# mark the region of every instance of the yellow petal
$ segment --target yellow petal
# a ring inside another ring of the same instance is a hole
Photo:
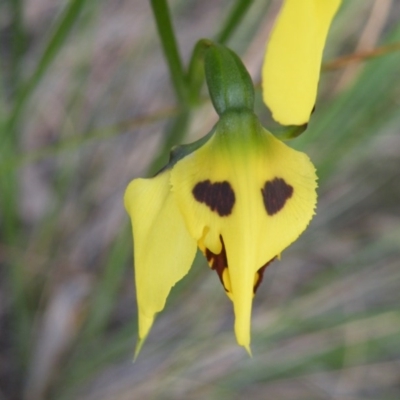
[[[301,125],[307,123],[315,103],[323,50],[330,24],[342,0],[285,0],[268,44],[262,72],[264,101],[270,109],[275,120],[284,125]]]
[[[153,323],[156,314],[164,308],[168,294],[173,286],[188,273],[196,253],[196,241],[192,239],[187,231],[181,214],[170,191],[170,172],[167,171],[151,179],[134,179],[127,188],[124,199],[125,207],[132,220],[134,243],[134,261],[139,320],[139,339],[137,350],[139,350]]]
[[[222,118],[218,124],[214,136],[202,147],[176,164],[171,173],[172,189],[191,235],[198,241],[201,248],[206,248],[218,255],[222,249],[221,237],[225,247],[229,276],[222,275],[225,287],[229,286],[230,296],[234,302],[235,322],[235,331],[238,343],[249,350],[250,340],[250,320],[255,278],[257,271],[293,242],[307,226],[313,215],[316,202],[316,180],[315,169],[306,155],[288,147],[260,126],[255,116],[250,113],[238,113],[228,118]]]

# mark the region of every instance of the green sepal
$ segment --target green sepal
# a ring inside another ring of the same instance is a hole
[[[198,140],[192,143],[181,145],[175,146],[171,149],[170,153],[170,157],[168,162],[162,169],[157,172],[154,176],[156,176],[165,171],[170,169],[179,161],[183,158],[192,153],[205,144],[212,136],[215,132],[216,125],[209,133]]]
[[[205,72],[207,85],[212,102],[216,111],[220,116],[227,111],[248,109],[253,110],[254,106],[254,88],[253,83],[249,74],[239,57],[231,50],[221,45],[216,44],[212,44],[207,50],[205,54]]]
[[[276,130],[273,132],[274,134],[279,140],[286,141],[294,139],[301,135],[307,129],[308,125],[308,123],[301,125],[293,125],[289,126]]]

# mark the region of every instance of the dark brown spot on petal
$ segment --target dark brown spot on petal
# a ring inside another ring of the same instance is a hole
[[[273,258],[259,269],[257,272],[257,280],[255,285],[254,286],[253,291],[255,294],[262,281],[265,270],[276,258],[276,256]]]
[[[230,183],[226,181],[220,182],[211,183],[209,179],[196,184],[192,191],[194,197],[197,201],[201,203],[205,203],[212,211],[216,211],[220,216],[227,216],[231,214],[235,201],[235,195]]]
[[[228,267],[226,252],[222,236],[220,236],[221,243],[222,245],[222,249],[220,253],[216,254],[212,252],[208,249],[206,249],[205,255],[211,268],[212,269],[216,271],[222,284],[226,292],[227,290],[224,285],[223,278],[223,273],[224,269]]]
[[[271,216],[279,212],[284,206],[287,200],[292,197],[293,193],[293,187],[285,182],[285,180],[281,178],[275,178],[271,181],[267,181],[264,186],[261,190],[263,198],[266,211]]]
[[[224,288],[226,292],[230,292],[225,286],[223,279],[223,272],[228,266],[226,251],[222,236],[220,234],[220,238],[222,246],[221,252],[219,254],[215,254],[206,248],[205,255],[207,259],[209,266],[210,264],[211,269],[216,271],[219,277],[220,281]],[[277,255],[265,264],[256,272],[257,280],[253,288],[253,293],[255,294],[262,281],[265,270],[277,257]]]

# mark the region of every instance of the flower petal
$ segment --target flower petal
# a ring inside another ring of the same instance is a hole
[[[270,109],[275,120],[284,125],[301,125],[307,123],[315,103],[323,50],[330,24],[342,0],[285,0],[268,44],[262,73],[264,101]]]
[[[125,207],[132,221],[135,250],[134,255],[135,273],[139,320],[139,337],[138,350],[146,337],[153,323],[156,314],[164,308],[168,294],[173,286],[188,273],[196,253],[196,243],[187,231],[181,214],[170,191],[170,170],[150,179],[135,179],[129,185],[126,191],[124,199]]]
[[[234,303],[235,321],[235,331],[238,343],[249,350],[251,309],[257,271],[279,254],[301,234],[313,216],[316,202],[316,180],[315,169],[306,155],[288,147],[262,128],[255,116],[250,113],[237,113],[231,116],[223,116],[218,124],[213,137],[202,147],[176,164],[171,173],[172,189],[191,235],[198,241],[201,248],[206,248],[216,255],[220,254],[225,245],[229,276],[223,271],[222,278]]]

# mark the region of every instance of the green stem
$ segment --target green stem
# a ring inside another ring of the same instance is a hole
[[[70,32],[87,0],[70,0],[54,31],[34,72],[30,78],[22,88],[18,94],[9,120],[7,129],[10,135],[15,134],[14,129],[27,101],[39,82],[59,51],[60,51],[65,40]]]
[[[221,44],[225,44],[230,38],[252,4],[254,0],[238,0],[234,5],[223,26],[220,32],[215,36],[215,41]]]
[[[23,23],[23,15],[22,11],[23,7],[23,0],[10,0],[10,5],[12,12],[12,34],[13,32],[12,45],[11,72],[10,81],[13,96],[18,90],[18,86],[20,74],[21,61],[25,48],[25,33]]]
[[[27,101],[35,88],[37,84],[60,49],[62,44],[77,18],[80,11],[87,0],[70,0],[70,1],[40,60],[34,72],[28,81],[17,94],[13,108],[9,116],[2,126],[2,144],[0,147],[0,160],[5,164],[5,169],[0,172],[0,191],[1,195],[0,202],[0,211],[4,207],[6,211],[3,215],[5,225],[12,227],[18,222],[16,204],[13,200],[4,205],[8,199],[15,199],[17,195],[16,173],[12,166],[13,160],[17,157],[18,147],[17,126],[22,112]],[[11,236],[8,244],[12,243]]]
[[[151,0],[151,4],[163,50],[167,61],[172,82],[179,102],[185,107],[187,106],[188,94],[189,92],[186,77],[181,59],[179,53],[177,43],[173,29],[171,19],[169,8],[166,0]]]

